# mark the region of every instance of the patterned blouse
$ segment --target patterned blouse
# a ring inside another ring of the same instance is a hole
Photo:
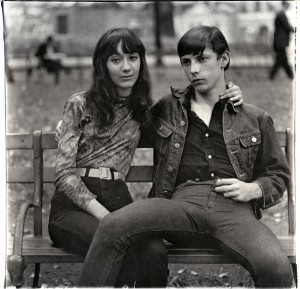
[[[56,173],[55,184],[58,191],[62,192],[77,205],[85,210],[90,201],[97,196],[91,193],[82,181],[80,176],[75,175],[76,168],[91,168],[108,167],[126,175],[129,169],[133,155],[140,139],[140,124],[132,118],[132,114],[125,100],[115,104],[115,118],[111,126],[103,128],[96,125],[94,117],[86,106],[86,100],[85,93],[78,93],[69,98],[64,108],[63,119],[60,138],[58,146],[58,153],[56,163]]]

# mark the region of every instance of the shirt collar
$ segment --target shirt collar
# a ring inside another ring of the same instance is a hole
[[[186,106],[187,110],[190,106],[190,99],[193,94],[194,94],[194,90],[192,86],[190,85],[187,87],[182,89],[180,88],[175,88],[171,87],[171,91],[172,95],[180,101],[180,103],[181,103]],[[222,105],[222,107],[227,109],[229,113],[238,113],[238,111],[231,100],[226,98],[221,100],[220,101]]]

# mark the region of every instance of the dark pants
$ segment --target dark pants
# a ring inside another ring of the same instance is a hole
[[[289,288],[292,284],[293,277],[290,262],[281,248],[276,237],[270,229],[256,218],[250,203],[239,203],[217,194],[212,190],[213,184],[202,184],[189,181],[176,190],[171,200],[159,198],[138,201],[104,217],[98,228],[87,255],[80,278],[79,284],[103,287],[113,285],[120,269],[124,255],[135,241],[148,236],[155,236],[167,239],[171,242],[178,241],[184,234],[186,240],[193,238],[201,245],[203,241],[202,236],[207,234],[216,240],[226,253],[233,257],[250,272],[257,287],[272,288],[284,287]],[[96,264],[103,269],[98,274],[94,274],[95,270],[93,269]],[[186,246],[186,241],[183,240],[182,245]]]
[[[161,238],[152,237],[148,237],[135,242],[130,248],[121,262],[121,268],[114,285],[119,288],[125,285],[131,287],[166,287],[168,275],[168,266],[167,251]],[[78,207],[63,194],[56,192],[52,200],[49,224],[49,234],[53,242],[58,246],[65,248],[70,252],[79,254],[85,258],[96,231],[99,224],[98,220]],[[96,178],[82,178],[89,190],[98,196],[98,201],[111,211],[115,211],[133,202],[132,201],[127,185],[121,180],[112,181],[100,180]],[[94,265],[92,274],[98,274],[102,269],[100,266]],[[103,238],[106,233],[104,231],[103,234],[97,235],[97,238]],[[84,287],[88,286],[83,281],[80,285]]]
[[[270,73],[270,79],[274,79],[280,67],[281,67],[285,70],[287,74],[290,79],[293,79],[294,75],[293,71],[291,67],[288,62],[288,59],[286,53],[286,49],[284,48],[275,48],[276,58],[273,66]]]

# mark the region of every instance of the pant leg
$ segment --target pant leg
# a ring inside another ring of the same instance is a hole
[[[102,221],[98,227],[84,263],[79,282],[80,286],[92,287],[96,286],[101,287],[109,286],[114,286],[124,255],[133,242],[142,239],[152,237],[157,237],[164,238],[164,233],[189,232],[197,232],[197,227],[186,211],[182,203],[174,200],[162,199],[148,199],[146,200],[138,201],[104,217]],[[95,275],[94,269],[96,265],[103,269]],[[103,239],[98,237],[104,235]],[[189,206],[194,205],[185,203]]]
[[[168,252],[164,243],[162,239],[158,238],[146,238],[134,243],[127,251],[125,256],[123,260],[123,264],[130,264],[132,266],[131,270],[124,270],[125,265],[123,265],[119,274],[116,282],[115,287],[121,287],[126,284],[130,287],[141,288],[154,288],[152,287],[162,288],[167,286],[168,277],[169,273],[168,266]],[[133,286],[128,285],[124,280],[133,280],[132,284]],[[131,262],[127,259],[131,258]]]
[[[273,232],[263,223],[257,220],[253,212],[251,204],[247,203],[240,203],[227,199],[222,196],[215,194],[210,203],[210,211],[208,221],[208,232],[219,240],[224,250],[239,261],[251,273],[256,287],[265,288],[276,288],[283,287],[287,288],[291,287],[293,278],[290,262],[281,248],[277,239]]]
[[[52,201],[49,225],[49,233],[52,240],[55,244],[66,249],[71,252],[85,257],[93,238],[99,224],[98,220],[78,207],[64,195],[60,195],[57,191]],[[117,279],[116,286],[121,287],[125,285],[132,287],[165,287],[167,282],[168,272],[167,251],[161,238],[151,240],[143,240],[134,244],[126,253]],[[111,210],[116,210],[132,201],[127,186],[119,181],[105,181],[101,182],[101,193],[99,190],[99,184],[97,181],[84,178],[86,184],[90,190],[98,196],[99,201],[107,206]]]

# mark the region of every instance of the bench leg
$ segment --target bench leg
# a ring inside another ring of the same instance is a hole
[[[294,278],[295,288],[299,288],[297,287],[298,283],[297,270],[297,264],[295,263],[290,264],[292,265],[293,274]]]
[[[26,267],[26,265],[24,257],[20,255],[13,255],[9,257],[7,261],[7,269],[10,275],[12,285],[19,287],[23,285],[24,281],[23,273]]]
[[[39,281],[40,267],[40,263],[36,263],[35,266],[35,270],[34,274],[33,283],[32,287],[35,288],[39,287],[38,286]]]

